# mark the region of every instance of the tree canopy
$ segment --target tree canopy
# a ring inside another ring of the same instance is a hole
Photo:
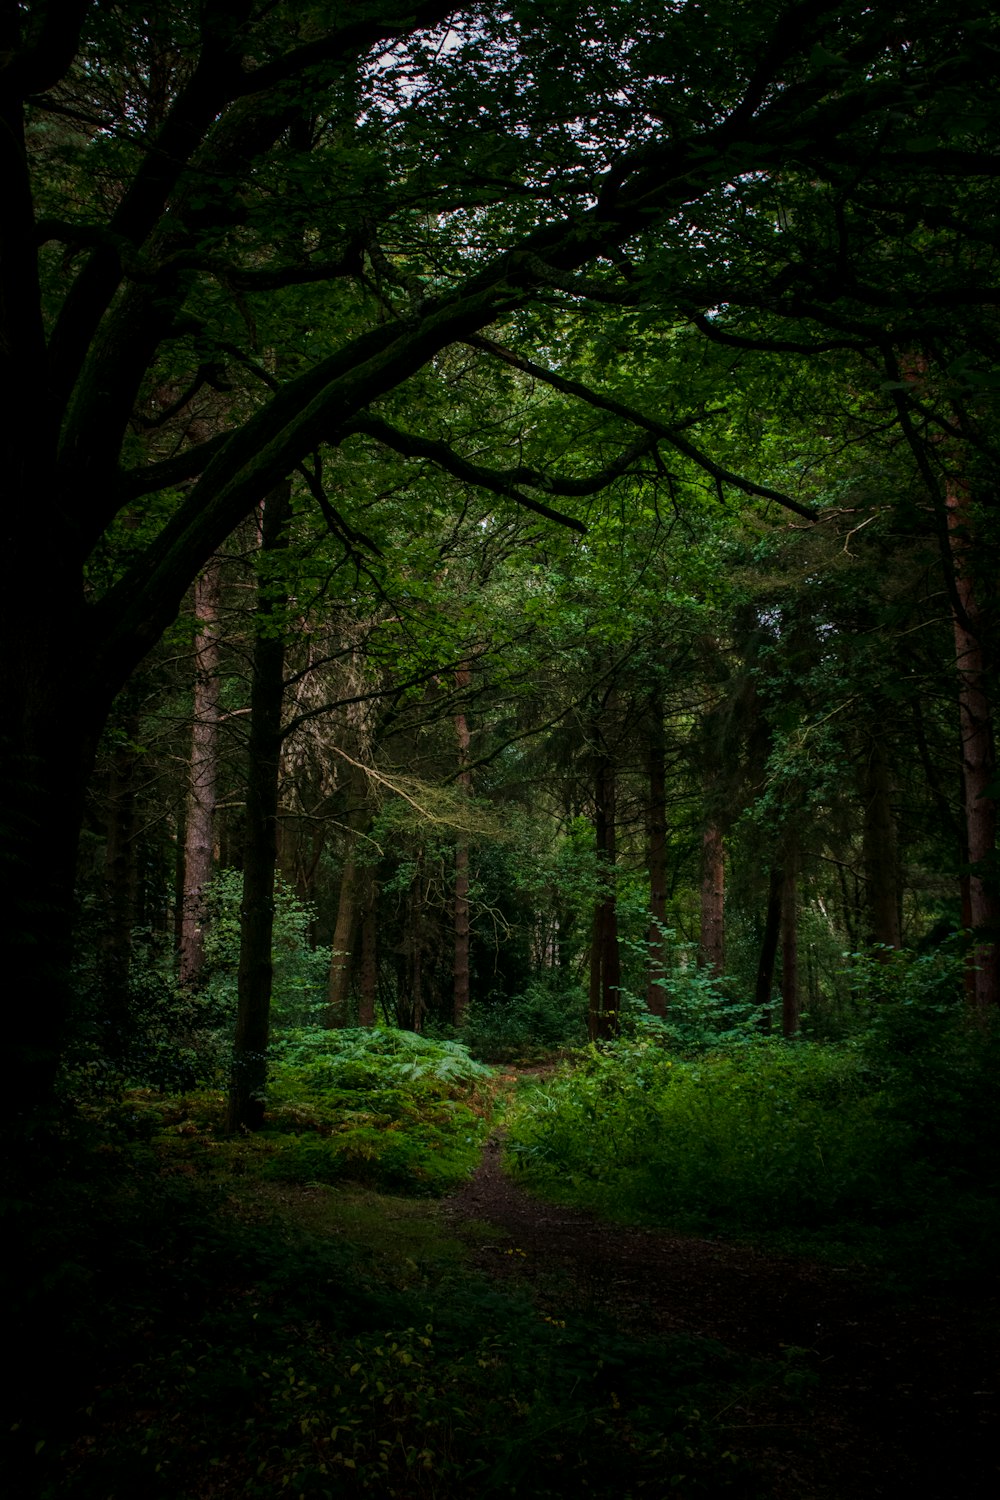
[[[936,540],[960,646],[969,802],[992,798],[987,685],[992,591],[981,563],[996,543],[984,505],[993,488],[998,225],[996,199],[1000,22],[981,2],[925,0],[908,15],[886,4],[724,0],[487,5],[180,2],[159,8],[50,2],[6,7],[0,72],[5,192],[0,269],[5,515],[0,621],[4,825],[10,844],[0,901],[12,944],[31,964],[30,988],[15,1023],[21,1110],[51,1079],[65,1017],[74,860],[87,778],[112,702],[173,621],[196,574],[275,487],[292,476],[338,547],[362,569],[393,546],[369,504],[366,473],[426,475],[581,532],[605,489],[660,506],[697,519],[712,501],[747,503],[764,529],[780,514],[812,527],[838,513],[843,451],[892,454],[893,525]],[[989,833],[968,855],[979,872],[992,847]],[[972,925],[992,920],[987,900]]]

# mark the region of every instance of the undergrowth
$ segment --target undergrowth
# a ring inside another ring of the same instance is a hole
[[[127,1139],[155,1144],[158,1152],[211,1155],[220,1170],[253,1174],[279,1181],[321,1184],[349,1180],[400,1192],[440,1194],[464,1182],[476,1164],[493,1086],[491,1069],[474,1061],[460,1043],[432,1041],[400,1030],[325,1030],[284,1031],[273,1049],[264,1130],[232,1140],[224,1136],[225,1095],[214,1087],[169,1095],[146,1089],[130,1089],[113,1108],[102,1105],[100,1111]]]
[[[371,1495],[413,1500],[485,1496],[658,1496],[671,1486],[689,1494],[748,1493],[745,1468],[728,1446],[723,1414],[762,1384],[781,1394],[785,1370],[750,1364],[701,1341],[639,1342],[584,1320],[546,1316],[525,1297],[497,1291],[462,1264],[461,1251],[429,1204],[350,1188],[261,1181],[266,1158],[213,1144],[203,1095],[173,1101],[126,1101],[138,1119],[91,1119],[89,1146],[78,1146],[72,1171],[7,1209],[18,1216],[23,1252],[5,1289],[15,1314],[7,1362],[19,1375],[9,1414],[7,1493],[39,1500],[105,1500],[136,1495],[174,1500]]]
[[[997,1037],[968,1022],[959,1008],[935,998],[886,1002],[862,1035],[840,1046],[758,1040],[688,1058],[677,1057],[646,1036],[586,1050],[553,1081],[524,1098],[511,1121],[506,1153],[511,1169],[543,1191],[623,1219],[696,1230],[780,1237],[785,1245],[865,1261],[903,1279],[944,1281],[988,1273],[1000,1225],[996,1193],[1000,1180],[1000,1093],[997,1082]]]

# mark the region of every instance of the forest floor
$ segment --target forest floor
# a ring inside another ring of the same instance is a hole
[[[996,1287],[962,1288],[909,1300],[880,1287],[853,1268],[841,1268],[709,1239],[607,1223],[581,1210],[547,1202],[519,1187],[502,1169],[502,1130],[492,1133],[474,1178],[442,1207],[456,1235],[469,1238],[471,1261],[482,1273],[529,1291],[545,1314],[583,1312],[636,1337],[691,1336],[715,1341],[736,1352],[788,1364],[787,1383],[799,1389],[793,1404],[759,1392],[727,1414],[726,1442],[748,1459],[775,1500],[835,1500],[922,1495],[931,1500],[985,1500],[1000,1495],[1000,1374],[996,1355],[1000,1305]],[[494,1228],[488,1241],[474,1229],[485,1221]]]
[[[273,1142],[219,1139],[192,1118],[185,1098],[151,1136],[99,1138],[95,1150],[74,1155],[83,1175],[56,1179],[26,1221],[25,1248],[9,1282],[16,1336],[9,1364],[22,1373],[3,1452],[18,1479],[4,1491],[25,1500],[104,1500],[141,1494],[152,1500],[231,1500],[264,1495],[383,1495],[415,1500],[517,1495],[734,1495],[746,1500],[991,1500],[1000,1494],[1000,1294],[993,1278],[962,1286],[953,1277],[918,1297],[873,1272],[754,1244],[612,1222],[530,1193],[503,1169],[504,1121],[524,1080],[513,1071],[497,1074],[479,1102],[487,1138],[476,1172],[446,1197],[397,1192],[352,1179],[275,1176]]]

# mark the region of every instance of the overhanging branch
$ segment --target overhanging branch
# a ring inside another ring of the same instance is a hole
[[[458,454],[448,444],[403,431],[377,417],[366,416],[353,419],[350,430],[370,437],[406,457],[425,459],[453,474],[456,478],[511,500],[522,507],[582,534],[587,531],[584,523],[559,511],[524,493],[519,487],[526,484],[561,493],[591,493],[604,486],[597,484],[588,490],[560,488],[537,471],[523,468],[507,471],[495,471],[472,463]],[[606,483],[616,476],[609,473]]]
[[[471,346],[478,348],[560,391],[643,429],[655,439],[666,442],[678,452],[692,461],[720,485],[728,485],[750,495],[772,501],[810,521],[817,519],[818,513],[815,509],[767,486],[759,485],[722,467],[682,436],[676,427],[669,426],[614,399],[594,391],[580,383],[561,376],[517,355],[484,336],[477,335],[465,341]]]
[[[121,495],[123,504],[151,493],[157,492],[199,476],[228,440],[229,433],[222,433],[202,443],[186,449],[172,458],[149,464],[137,469],[125,471],[120,475]]]

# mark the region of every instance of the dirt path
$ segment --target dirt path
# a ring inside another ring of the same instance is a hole
[[[902,1304],[844,1271],[699,1238],[606,1224],[585,1212],[547,1203],[518,1188],[501,1170],[501,1140],[492,1137],[474,1179],[445,1206],[459,1235],[463,1221],[486,1220],[502,1232],[491,1244],[476,1241],[475,1261],[488,1274],[525,1283],[548,1311],[573,1307],[610,1319],[629,1333],[706,1336],[743,1353],[782,1360],[811,1382],[803,1403],[806,1414],[793,1429],[766,1431],[775,1413],[757,1408],[735,1413],[734,1435],[743,1427],[770,1478],[769,1495],[781,1500],[919,1496],[932,1500],[994,1500],[1000,1493],[1000,1409],[996,1335],[1000,1320],[996,1293]]]

